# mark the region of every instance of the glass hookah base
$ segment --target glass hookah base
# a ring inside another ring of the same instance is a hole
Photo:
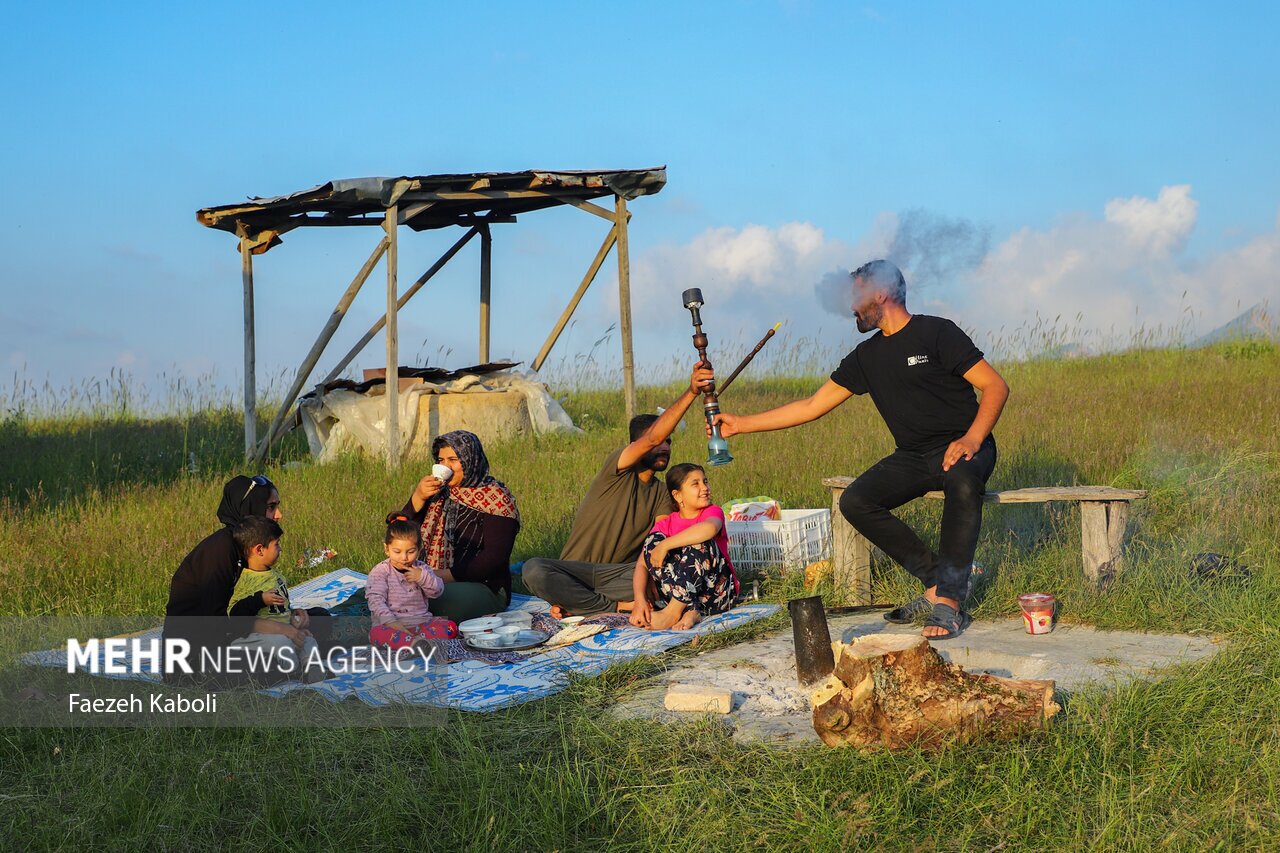
[[[733,458],[730,454],[727,449],[711,451],[707,460],[707,464],[711,466],[720,466],[728,464],[732,462]]]

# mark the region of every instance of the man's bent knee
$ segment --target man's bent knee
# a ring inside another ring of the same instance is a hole
[[[856,527],[858,520],[885,509],[881,502],[850,487],[845,489],[841,496],[839,503],[840,510],[845,519]]]
[[[524,563],[521,576],[525,585],[536,594],[544,586],[550,570],[545,559],[535,557],[528,560]]]
[[[985,493],[985,483],[976,475],[958,470],[954,470],[945,478],[943,491],[947,500],[956,500],[967,503],[980,503]]]

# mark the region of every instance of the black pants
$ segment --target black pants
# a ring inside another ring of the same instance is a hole
[[[840,511],[853,527],[928,588],[937,585],[937,595],[963,602],[981,524],[984,487],[996,465],[997,451],[994,438],[989,436],[971,459],[962,460],[944,472],[941,466],[946,447],[927,454],[899,450],[875,464],[845,489],[840,501]],[[890,511],[934,489],[945,492],[938,553],[932,552],[909,526],[892,515]]]

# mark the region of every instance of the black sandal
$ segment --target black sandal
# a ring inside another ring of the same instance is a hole
[[[913,622],[924,613],[929,612],[933,605],[922,595],[883,614],[883,618],[890,623],[899,624],[908,624]]]
[[[933,640],[948,640],[959,636],[972,623],[972,616],[968,613],[940,602],[933,605],[932,612],[925,622],[925,627],[938,627],[947,630],[946,634],[931,636],[927,636],[926,639]]]

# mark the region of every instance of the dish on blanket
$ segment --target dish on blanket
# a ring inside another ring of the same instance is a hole
[[[461,623],[458,627],[464,637],[478,636],[491,631],[503,624],[503,619],[496,617],[492,617],[486,616],[467,620]]]
[[[523,629],[507,637],[493,633],[465,636],[464,641],[467,646],[474,649],[484,651],[518,651],[533,648],[544,644],[548,638],[548,634],[542,631],[527,629]]]

